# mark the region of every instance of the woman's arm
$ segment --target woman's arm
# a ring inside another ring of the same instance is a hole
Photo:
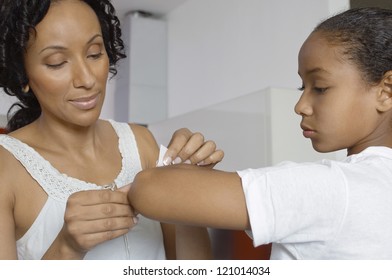
[[[212,251],[208,232],[205,227],[198,227],[161,223],[166,254],[167,259],[212,259]],[[223,151],[217,150],[214,141],[204,141],[203,135],[199,133],[193,133],[186,129],[180,129],[175,132],[170,142],[166,156],[170,160],[166,160],[166,164],[178,163],[185,161],[189,163],[198,164],[210,167],[221,161],[224,155]],[[130,125],[135,133],[141,158],[143,169],[154,167],[157,163],[158,151],[156,142],[153,136],[146,128],[133,125]]]
[[[0,186],[0,249],[0,259],[7,260],[17,259],[16,238],[16,228],[15,230],[16,225],[14,217],[15,196],[14,189],[10,181],[13,179],[9,176],[15,175],[7,168],[7,153],[0,147],[0,159],[2,159],[0,162],[0,179],[1,177]],[[8,166],[10,165],[8,162]]]
[[[243,190],[241,184],[241,180],[237,173],[233,172],[227,172],[189,165],[178,165],[147,169],[141,172],[136,176],[128,195],[128,199],[136,211],[141,213],[145,216],[163,222],[183,224],[216,228],[245,230],[250,228]]]
[[[197,132],[193,133],[189,129],[183,128],[175,131],[173,134],[163,161],[164,165],[178,164],[183,162],[192,164],[196,164],[212,168],[214,166],[222,160],[224,156],[224,151],[217,149],[215,142],[210,140],[206,141],[201,133]],[[145,127],[133,124],[130,125],[135,135],[139,151],[143,169],[155,167],[157,162],[159,150],[155,139],[152,133]]]
[[[194,259],[192,260],[212,259],[213,257],[210,239],[208,231],[205,227],[197,227],[162,223],[161,225],[163,234],[166,254],[167,259],[172,260],[189,260]]]
[[[109,240],[126,234],[135,224],[132,218],[133,214],[126,197],[126,193],[120,189],[116,191],[104,190],[93,190],[76,192],[69,197],[64,216],[64,224],[57,237],[46,252],[42,259],[82,259],[86,253],[97,245]]]
[[[208,231],[206,227],[200,227],[181,225],[176,225],[176,256],[177,260],[188,260],[192,259],[196,260],[207,259],[213,259],[211,243]]]
[[[12,204],[13,199],[10,193],[6,191],[5,186],[0,184],[0,249],[1,247],[0,254],[0,259],[7,260],[17,259],[16,245],[15,234],[15,224],[13,212],[13,202]]]
[[[197,164],[202,166],[206,166],[213,167],[222,160],[224,156],[224,151],[217,149],[215,142],[210,140],[205,141],[203,134],[197,132],[193,133],[188,128],[182,128],[177,130],[173,133],[172,138],[168,146],[168,150],[166,153],[163,161],[165,165],[169,165],[173,163],[180,163],[184,162],[192,164]]]

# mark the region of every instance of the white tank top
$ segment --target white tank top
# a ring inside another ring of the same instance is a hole
[[[104,187],[71,177],[61,173],[31,147],[15,138],[7,135],[0,135],[0,144],[11,153],[22,164],[33,179],[39,183],[42,188],[47,194],[48,198],[41,211],[28,231],[17,242],[18,259],[41,259],[56,237],[63,226],[66,201],[71,194],[78,191],[100,189]],[[84,259],[118,260],[123,259],[165,259],[165,252],[163,244],[163,238],[160,223],[147,219],[139,214],[139,222],[128,234],[106,242],[96,246],[86,254]],[[120,123],[109,120],[117,134],[119,139],[119,148],[122,158],[122,169],[115,180],[116,186],[123,186],[132,182],[135,176],[141,169],[140,159],[135,137],[128,123]]]

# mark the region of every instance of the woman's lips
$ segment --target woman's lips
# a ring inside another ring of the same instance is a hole
[[[96,95],[88,97],[79,98],[71,100],[70,101],[71,105],[72,104],[79,109],[84,110],[89,110],[93,108],[97,105],[99,98],[99,94],[96,94]]]

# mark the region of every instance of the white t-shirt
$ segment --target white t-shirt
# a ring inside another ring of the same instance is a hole
[[[301,163],[285,162],[273,167],[237,171],[241,178],[251,225],[251,235],[255,246],[269,243],[273,243],[271,255],[271,259],[392,259],[392,149],[385,147],[370,147],[362,152],[348,157],[343,161],[324,160],[312,163]]]

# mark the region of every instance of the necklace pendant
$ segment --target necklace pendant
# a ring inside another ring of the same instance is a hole
[[[115,182],[113,182],[113,183],[102,186],[102,189],[105,189],[113,191],[117,190],[117,186]]]

